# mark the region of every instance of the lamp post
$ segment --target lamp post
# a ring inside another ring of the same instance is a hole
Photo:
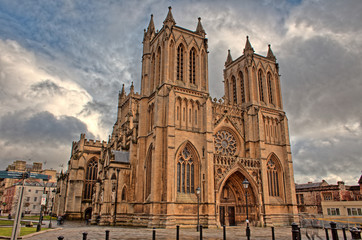
[[[200,223],[199,211],[200,207],[200,194],[201,190],[200,187],[197,187],[196,192],[198,204],[197,217],[197,231],[199,231]]]
[[[41,206],[39,220],[37,226],[36,232],[42,231],[41,230],[42,219],[43,207],[45,206],[45,202],[43,205],[41,202]],[[46,190],[46,186],[47,180],[44,179],[43,182],[44,183],[44,187],[42,197],[42,202],[43,200],[43,196]]]
[[[247,179],[245,177],[245,179],[242,184],[243,184],[243,186],[245,190],[246,207],[246,212],[247,216],[246,221],[247,224],[246,231],[247,240],[250,240],[250,231],[249,224],[248,207],[247,192],[248,186],[249,188],[249,183]]]

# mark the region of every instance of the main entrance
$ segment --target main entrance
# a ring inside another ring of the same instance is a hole
[[[235,172],[227,179],[220,193],[219,200],[220,198],[219,211],[219,220],[221,225],[233,226],[243,224],[247,218],[246,213],[246,207],[245,190],[242,184],[245,178],[240,172]],[[256,206],[254,193],[252,188],[249,184],[249,188],[246,191],[248,195],[248,201],[249,221],[255,220],[256,215],[255,206]]]

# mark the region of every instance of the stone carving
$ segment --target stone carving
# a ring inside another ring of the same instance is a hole
[[[235,137],[229,132],[225,130],[219,130],[215,135],[215,147],[216,153],[224,155],[229,155],[233,156],[235,154],[237,147],[237,145]]]

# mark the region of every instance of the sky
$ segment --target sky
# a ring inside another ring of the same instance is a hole
[[[234,59],[241,56],[247,35],[256,53],[265,56],[270,43],[279,64],[284,109],[288,117],[295,178],[296,183],[327,181],[330,185],[342,180],[347,184],[357,184],[362,168],[362,4],[359,0],[288,0],[226,0],[222,1],[208,0],[193,1],[151,0],[118,1],[114,0],[88,0],[84,1],[66,0],[53,1],[45,0],[1,0],[0,5],[0,160],[2,169],[15,160],[25,160],[29,162],[43,162],[45,168],[61,169],[65,170],[70,157],[72,141],[78,141],[81,133],[86,133],[86,138],[107,140],[116,119],[118,93],[124,83],[128,93],[132,81],[137,92],[140,85],[143,31],[148,25],[152,13],[156,29],[161,29],[170,5],[177,25],[195,31],[199,16],[208,37],[209,51],[209,80],[211,97],[221,98],[223,94],[223,69],[229,48]]]

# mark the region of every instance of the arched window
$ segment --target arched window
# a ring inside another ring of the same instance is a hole
[[[151,184],[152,166],[152,144],[149,148],[146,160],[145,167],[146,175],[146,179],[145,185],[146,183],[145,194],[145,199],[147,199],[151,192]]]
[[[258,75],[258,83],[259,91],[260,101],[264,102],[264,99],[263,86],[262,72],[263,71],[259,70]]]
[[[153,54],[152,57],[151,62],[151,66],[152,70],[151,71],[150,86],[151,91],[153,91],[154,87],[155,75],[155,54]]]
[[[234,76],[232,76],[232,80],[233,92],[233,103],[236,104],[237,104],[237,95],[236,80]]]
[[[127,189],[125,185],[122,190],[121,199],[123,201],[127,201]]]
[[[157,70],[157,82],[156,86],[157,88],[161,81],[161,49],[159,46],[157,53],[157,58],[156,62],[157,66],[156,72]]]
[[[184,54],[184,49],[182,44],[181,43],[178,47],[177,52],[177,80],[183,81],[183,70]]]
[[[269,72],[267,75],[268,88],[269,102],[269,103],[274,104],[273,99],[272,86],[272,82],[271,75]]]
[[[243,104],[245,101],[245,88],[243,74],[242,72],[239,72],[240,84],[241,101]]]
[[[97,160],[94,158],[93,158],[88,162],[86,170],[84,185],[83,198],[85,200],[91,200],[94,192],[94,187],[96,182],[97,176],[97,172],[98,170],[97,165],[98,167]]]
[[[195,191],[195,157],[191,153],[191,149],[188,144],[187,144],[178,156],[177,163],[177,192],[182,193],[194,193]]]
[[[194,48],[192,48],[190,52],[189,67],[189,75],[190,83],[195,84],[196,80],[195,82],[196,70],[196,52]]]
[[[280,196],[279,183],[279,178],[278,169],[274,160],[272,159],[270,159],[267,164],[268,185],[269,187],[269,196],[273,196],[276,197]]]

